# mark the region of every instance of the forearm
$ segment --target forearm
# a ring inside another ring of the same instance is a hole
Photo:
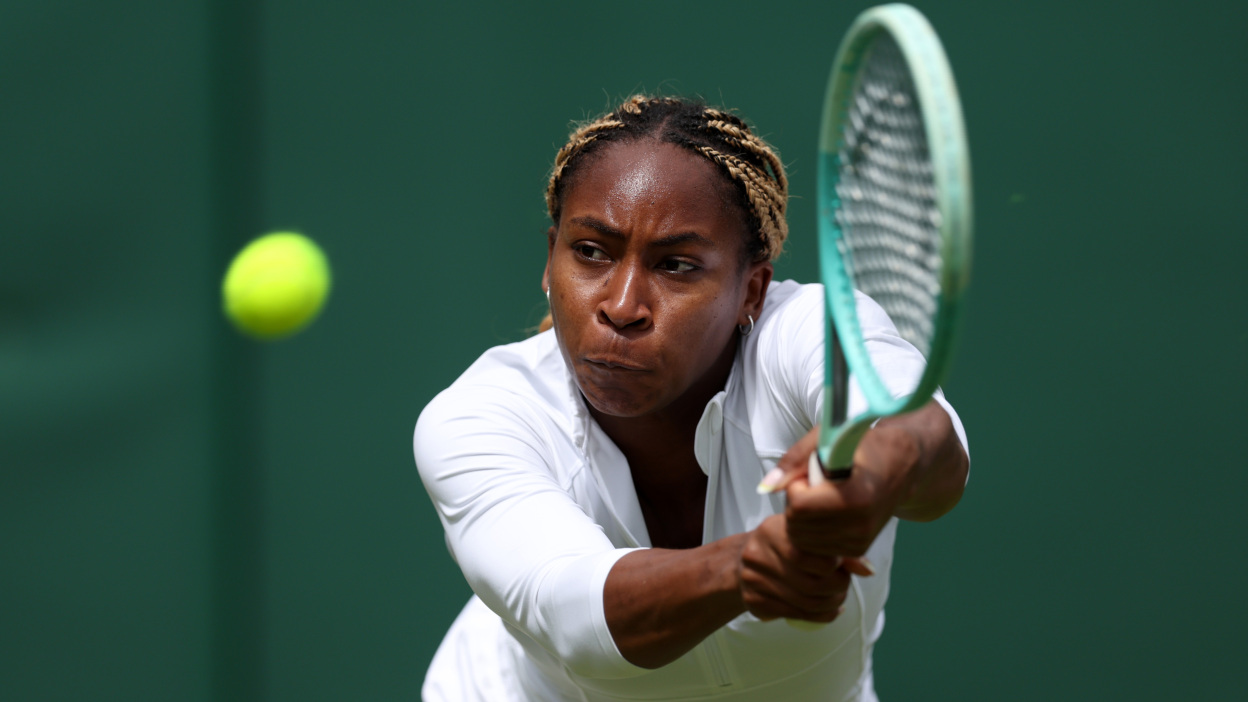
[[[913,412],[881,420],[877,428],[901,429],[913,439],[917,452],[917,459],[910,468],[905,492],[895,511],[896,516],[910,521],[932,521],[949,512],[960,500],[966,483],[969,466],[969,460],[948,414],[940,404],[933,400],[923,407]]]
[[[604,606],[607,623],[618,649],[629,662],[644,668],[657,668],[673,661],[691,649],[716,630],[745,611],[739,583],[740,562],[747,535],[739,534],[699,547],[685,550],[649,549],[633,552],[618,560],[607,577],[604,594]]]

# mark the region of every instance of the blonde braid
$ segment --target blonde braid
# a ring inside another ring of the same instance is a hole
[[[788,182],[782,162],[771,147],[764,141],[752,133],[740,118],[713,108],[707,108],[704,112],[707,118],[706,129],[716,131],[722,140],[752,155],[762,164],[761,168],[745,159],[725,153],[707,146],[698,146],[698,151],[723,167],[733,179],[742,184],[753,211],[759,222],[759,233],[764,242],[766,255],[769,260],[775,260],[782,251],[788,232],[786,216]]]
[[[624,127],[624,123],[616,118],[616,113],[610,113],[598,119],[580,126],[570,135],[569,140],[558,152],[546,192],[546,200],[548,211],[556,221],[559,203],[556,199],[557,189],[568,163],[589,144],[598,138],[601,133]]]
[[[708,120],[708,127],[720,130],[726,134],[725,139],[731,141],[744,149],[753,153],[765,162],[771,171],[780,188],[787,191],[787,178],[783,165],[774,151],[768,144],[750,132],[734,123],[719,119]]]
[[[741,183],[757,217],[768,258],[773,261],[782,251],[788,232],[786,214],[788,193],[788,182],[783,164],[771,146],[751,132],[747,124],[734,114],[708,106],[703,112],[706,118],[706,130],[716,132],[721,140],[751,155],[761,164],[761,168],[748,160],[722,153],[715,149],[702,148],[704,155],[723,166],[735,180]]]

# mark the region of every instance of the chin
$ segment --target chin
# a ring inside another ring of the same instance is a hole
[[[630,418],[642,416],[654,410],[654,400],[636,391],[620,389],[608,389],[582,382],[578,381],[578,385],[585,400],[596,412],[613,417]]]

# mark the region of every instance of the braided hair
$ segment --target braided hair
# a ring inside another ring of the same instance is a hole
[[[776,259],[782,251],[788,229],[785,217],[788,184],[783,165],[773,148],[752,132],[746,123],[734,114],[694,101],[676,98],[636,95],[627,100],[615,110],[577,127],[557,154],[546,192],[546,203],[551,220],[558,226],[563,196],[579,165],[585,164],[604,143],[636,141],[648,138],[675,144],[712,162],[734,187],[736,202],[746,216],[749,238],[746,243],[746,257],[751,263]],[[548,314],[538,328],[543,331],[551,327],[551,318]]]

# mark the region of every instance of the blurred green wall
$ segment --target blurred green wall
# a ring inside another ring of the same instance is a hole
[[[0,6],[0,698],[8,700],[127,699],[206,699],[210,673],[211,534],[209,500],[213,437],[210,404],[212,341],[210,290],[209,103],[204,81],[206,40],[202,7],[156,2],[8,2]]]
[[[549,3],[264,2],[9,2],[0,9],[0,699],[414,700],[434,647],[468,595],[412,466],[410,432],[421,407],[490,345],[522,339],[541,316],[545,171],[571,125],[639,89],[697,95],[736,108],[780,149],[793,177],[792,241],[778,274],[813,281],[814,143],[825,78],[838,38],[865,3]],[[1106,1],[1027,3],[945,0],[920,4],[943,37],[960,84],[971,138],[977,205],[976,272],[966,335],[947,392],[969,428],[974,467],[963,505],[939,523],[902,527],[886,636],[877,650],[877,685],[886,700],[1223,699],[1243,692],[1248,576],[1243,560],[1248,340],[1242,304],[1248,299],[1248,140],[1245,136],[1248,8],[1228,1],[1123,5]],[[301,229],[324,244],[335,265],[335,294],[320,322],[299,337],[262,348],[239,338],[218,318],[217,283],[230,252],[253,235],[272,228]]]

